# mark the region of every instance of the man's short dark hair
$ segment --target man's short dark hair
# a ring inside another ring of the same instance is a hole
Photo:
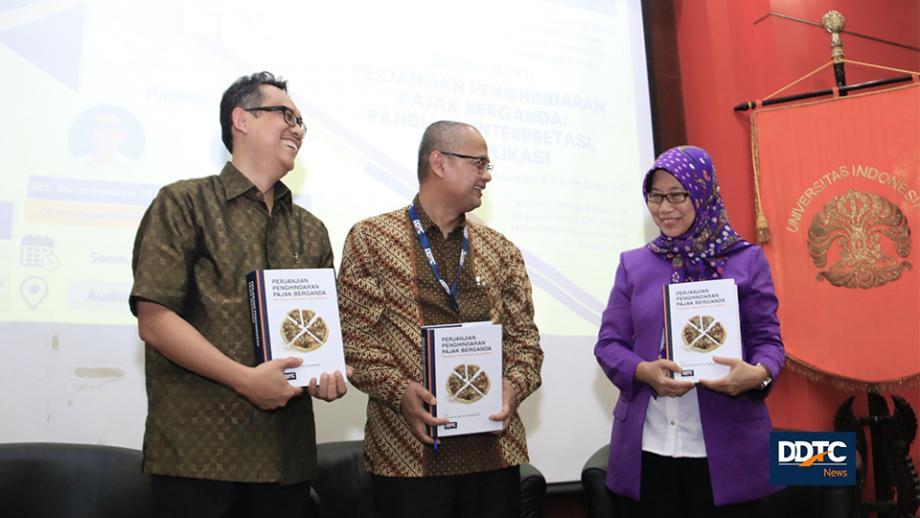
[[[443,151],[454,151],[455,145],[459,135],[461,128],[469,127],[475,129],[471,125],[459,122],[442,120],[433,123],[428,126],[423,134],[419,149],[417,171],[418,179],[420,183],[427,177],[430,170],[429,157],[432,151],[438,150]]]
[[[264,71],[247,76],[243,76],[236,80],[223,94],[220,105],[220,120],[222,132],[222,140],[229,153],[233,152],[232,129],[232,112],[236,107],[251,108],[257,107],[261,101],[262,95],[259,87],[264,84],[276,87],[283,91],[287,91],[286,81],[280,78],[276,78],[272,73]]]

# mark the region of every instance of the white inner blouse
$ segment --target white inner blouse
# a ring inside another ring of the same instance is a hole
[[[680,397],[653,397],[649,402],[642,434],[642,450],[662,456],[673,457],[688,457],[695,458],[706,457],[706,453],[699,411],[697,391],[693,388]],[[664,348],[664,333],[662,333],[661,347]]]

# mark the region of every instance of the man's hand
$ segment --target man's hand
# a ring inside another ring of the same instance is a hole
[[[731,366],[730,372],[725,376],[716,380],[701,380],[700,383],[706,387],[712,390],[735,396],[752,389],[759,388],[761,384],[771,373],[765,367],[758,365],[752,365],[738,358],[730,358],[714,356],[713,361],[719,364]]]
[[[333,373],[322,373],[318,384],[316,378],[311,378],[310,382],[307,389],[310,396],[330,402],[343,397],[347,391],[347,387],[345,380],[340,371],[336,371]],[[352,367],[346,365],[346,376],[351,377],[354,371]]]
[[[508,380],[503,379],[502,407],[499,413],[489,416],[489,419],[493,421],[502,421],[503,429],[507,429],[511,418],[514,414],[517,408],[518,404],[514,387]],[[500,434],[501,432],[494,432]]]
[[[420,441],[432,446],[434,442],[426,431],[426,426],[434,426],[447,424],[449,420],[442,418],[435,418],[424,408],[423,404],[436,405],[436,398],[419,383],[414,381],[409,383],[403,395],[400,407],[403,415],[413,435]]]
[[[694,387],[694,383],[687,381],[682,381],[673,379],[668,376],[669,371],[678,373],[682,371],[681,367],[676,363],[670,360],[664,359],[659,359],[652,362],[642,361],[636,366],[635,378],[644,383],[650,385],[656,395],[666,397],[680,397]]]
[[[262,410],[272,410],[285,406],[291,398],[300,395],[304,391],[300,388],[290,385],[284,375],[285,369],[297,367],[302,363],[302,359],[291,357],[269,361],[247,370],[238,386],[234,387],[236,391]]]

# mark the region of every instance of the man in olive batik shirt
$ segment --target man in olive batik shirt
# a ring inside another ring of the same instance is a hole
[[[301,362],[292,358],[274,360],[256,366],[245,275],[256,269],[333,267],[333,257],[327,231],[321,220],[293,203],[291,191],[279,180],[292,169],[306,130],[299,112],[286,91],[286,83],[265,72],[239,78],[223,95],[220,112],[223,140],[232,157],[219,175],[177,182],[162,189],[144,215],[135,240],[133,259],[134,283],[130,299],[131,311],[137,316],[140,336],[146,344],[146,373],[148,413],[144,444],[144,471],[151,474],[158,516],[218,517],[230,512],[261,516],[306,516],[310,481],[316,474],[315,434],[311,396],[332,402],[347,391],[342,372],[324,374],[304,391],[287,383],[283,371]]]

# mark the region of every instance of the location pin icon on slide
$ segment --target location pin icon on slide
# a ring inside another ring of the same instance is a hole
[[[33,276],[25,279],[20,286],[20,293],[23,299],[29,306],[34,311],[38,306],[47,296],[49,289],[47,282],[41,277]]]

